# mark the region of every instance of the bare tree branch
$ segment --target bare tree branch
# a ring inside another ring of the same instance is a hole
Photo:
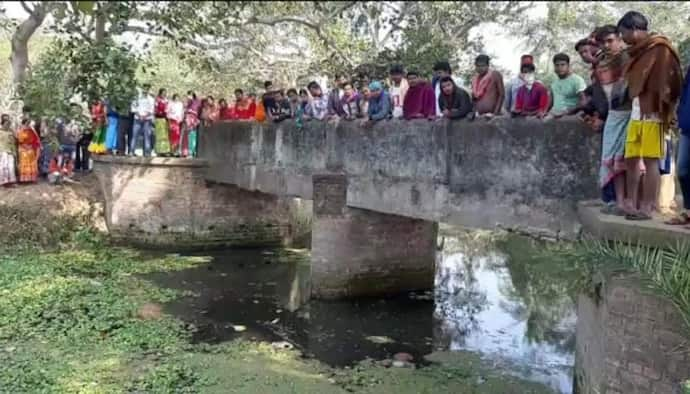
[[[22,7],[27,13],[31,15],[34,14],[34,9],[30,8],[26,1],[20,1],[20,3]]]

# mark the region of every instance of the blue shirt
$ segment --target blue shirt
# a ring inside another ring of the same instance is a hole
[[[688,136],[690,136],[690,68],[688,68],[685,79],[683,89],[679,103],[677,107],[677,111],[678,125],[681,130],[681,134]]]
[[[370,98],[369,103],[368,113],[370,120],[376,121],[386,119],[390,115],[391,111],[391,105],[389,95],[384,89],[378,98]]]

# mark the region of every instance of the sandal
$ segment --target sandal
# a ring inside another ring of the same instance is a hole
[[[623,209],[617,206],[613,206],[615,207],[612,207],[610,214],[615,216],[624,217],[627,215],[627,212]]]
[[[688,216],[688,214],[684,212],[675,217],[672,218],[664,222],[664,224],[669,225],[683,226],[690,225],[690,216]]]
[[[625,219],[631,221],[642,221],[651,220],[652,218],[651,216],[641,212],[638,212],[634,213],[629,213],[625,215]]]

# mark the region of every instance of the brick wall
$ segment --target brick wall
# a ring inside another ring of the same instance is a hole
[[[204,180],[205,162],[182,159],[155,159],[100,157],[96,159],[95,172],[103,190],[106,202],[106,220],[109,231],[115,240],[152,246],[175,247],[252,246],[279,244],[298,237],[305,226],[296,226],[295,219],[309,215],[310,203],[295,203],[294,199],[281,198],[257,192],[250,192],[233,186],[208,183]]]
[[[314,208],[312,239],[311,295],[322,298],[332,298],[363,295],[379,295],[419,289],[433,288],[437,223],[359,209],[345,207],[347,182],[345,175],[315,175],[313,184]]]
[[[600,291],[601,298],[598,303],[588,296],[581,295],[578,304],[578,318],[576,352],[576,381],[578,394],[680,394],[682,390],[679,384],[690,377],[690,334],[679,313],[668,300],[653,294],[632,275],[611,277]]]

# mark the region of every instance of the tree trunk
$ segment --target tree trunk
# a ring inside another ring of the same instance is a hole
[[[96,14],[95,31],[95,39],[94,43],[97,45],[102,43],[106,36],[106,28],[107,16],[105,13],[105,9],[99,6],[99,9]]]
[[[45,3],[37,3],[32,10],[22,2],[29,15],[28,19],[23,22],[18,26],[11,39],[11,54],[10,58],[12,69],[12,84],[13,92],[16,94],[24,81],[26,80],[27,70],[29,63],[29,57],[28,44],[31,37],[43,22],[47,13]]]

